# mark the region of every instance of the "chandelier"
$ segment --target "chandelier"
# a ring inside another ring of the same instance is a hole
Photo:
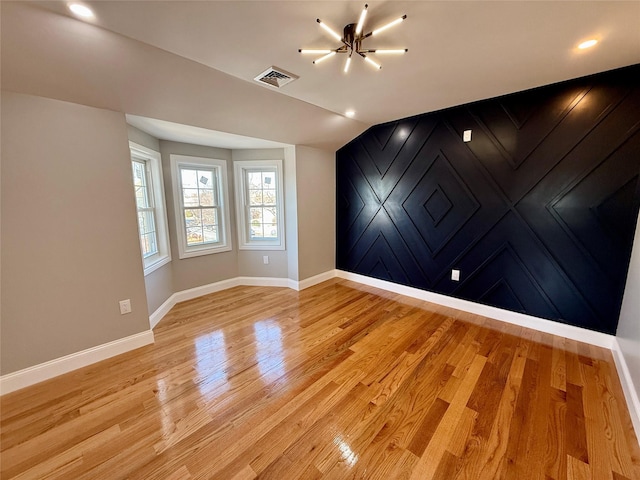
[[[343,35],[341,36],[333,29],[319,19],[317,19],[318,24],[337,41],[341,42],[340,46],[334,49],[299,49],[299,53],[305,54],[323,55],[312,62],[317,64],[338,54],[348,54],[343,69],[346,74],[349,70],[352,58],[354,53],[368,63],[377,69],[383,68],[367,54],[385,55],[383,54],[405,54],[409,49],[372,49],[362,48],[363,41],[370,37],[373,37],[394,26],[400,23],[406,19],[407,15],[402,16],[382,26],[367,33],[363,33],[364,24],[367,13],[368,5],[365,4],[357,24],[351,23],[346,25],[343,30]]]

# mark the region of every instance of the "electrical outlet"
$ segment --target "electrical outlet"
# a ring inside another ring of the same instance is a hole
[[[269,256],[265,255],[264,257],[263,255],[263,263],[266,265],[270,264],[269,263]]]
[[[465,130],[463,133],[463,141],[466,142],[470,142],[471,140],[472,130]]]
[[[131,313],[132,309],[131,307],[131,303],[130,299],[126,299],[119,302],[120,310],[121,315]]]
[[[459,281],[460,279],[460,270],[454,269],[452,269],[451,274],[451,280],[454,281]]]

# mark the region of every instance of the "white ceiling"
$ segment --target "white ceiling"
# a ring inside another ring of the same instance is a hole
[[[281,148],[291,146],[287,144],[240,135],[191,126],[155,119],[134,115],[126,114],[127,123],[159,139],[206,146],[229,149],[258,149]]]
[[[409,16],[405,22],[365,42],[366,48],[407,47],[410,53],[400,56],[378,58],[384,69],[377,71],[356,57],[347,75],[342,72],[344,56],[336,56],[319,65],[312,65],[312,58],[298,54],[298,47],[338,47],[316,22],[319,17],[340,33],[346,23],[356,23],[364,1],[110,1],[86,2],[96,13],[93,24],[192,60],[251,83],[257,74],[274,65],[300,76],[298,80],[283,87],[280,93],[340,114],[349,109],[356,110],[355,119],[370,125],[640,62],[640,1],[401,1],[369,2],[369,13],[365,30],[369,30],[403,14]],[[40,6],[70,16],[64,2],[38,2]],[[601,42],[592,50],[580,51],[575,47],[580,41],[597,37]]]
[[[97,16],[91,21],[81,21],[72,16],[65,1],[0,1],[1,89],[126,113],[129,121],[158,138],[232,148],[267,148],[289,143],[336,151],[371,125],[628,65],[640,63],[640,1],[403,1],[369,2],[366,31],[406,13],[407,21],[365,42],[365,48],[408,47],[408,55],[379,58],[384,68],[378,72],[356,57],[348,75],[342,72],[344,57],[338,56],[316,66],[310,57],[298,54],[298,48],[338,46],[314,21],[319,17],[340,32],[346,23],[356,22],[364,1],[89,1]],[[301,77],[279,90],[257,83],[252,78],[274,65]],[[593,36],[601,42],[589,51],[578,51],[576,44]],[[345,110],[356,110],[355,119],[345,118]]]

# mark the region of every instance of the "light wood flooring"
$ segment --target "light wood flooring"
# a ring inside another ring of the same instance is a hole
[[[1,397],[1,479],[152,479],[175,480],[195,478],[236,479],[317,479],[368,478],[391,479],[551,479],[640,480],[640,454],[610,351],[385,292],[336,278],[300,292],[284,288],[238,287],[179,304],[155,328],[155,344]]]

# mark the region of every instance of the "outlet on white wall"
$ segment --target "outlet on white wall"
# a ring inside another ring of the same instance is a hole
[[[270,264],[269,263],[269,256],[265,255],[264,257],[263,255],[263,263],[266,265]]]
[[[131,303],[130,299],[126,299],[126,300],[119,301],[120,311],[121,315],[131,313],[132,309],[131,307]]]

